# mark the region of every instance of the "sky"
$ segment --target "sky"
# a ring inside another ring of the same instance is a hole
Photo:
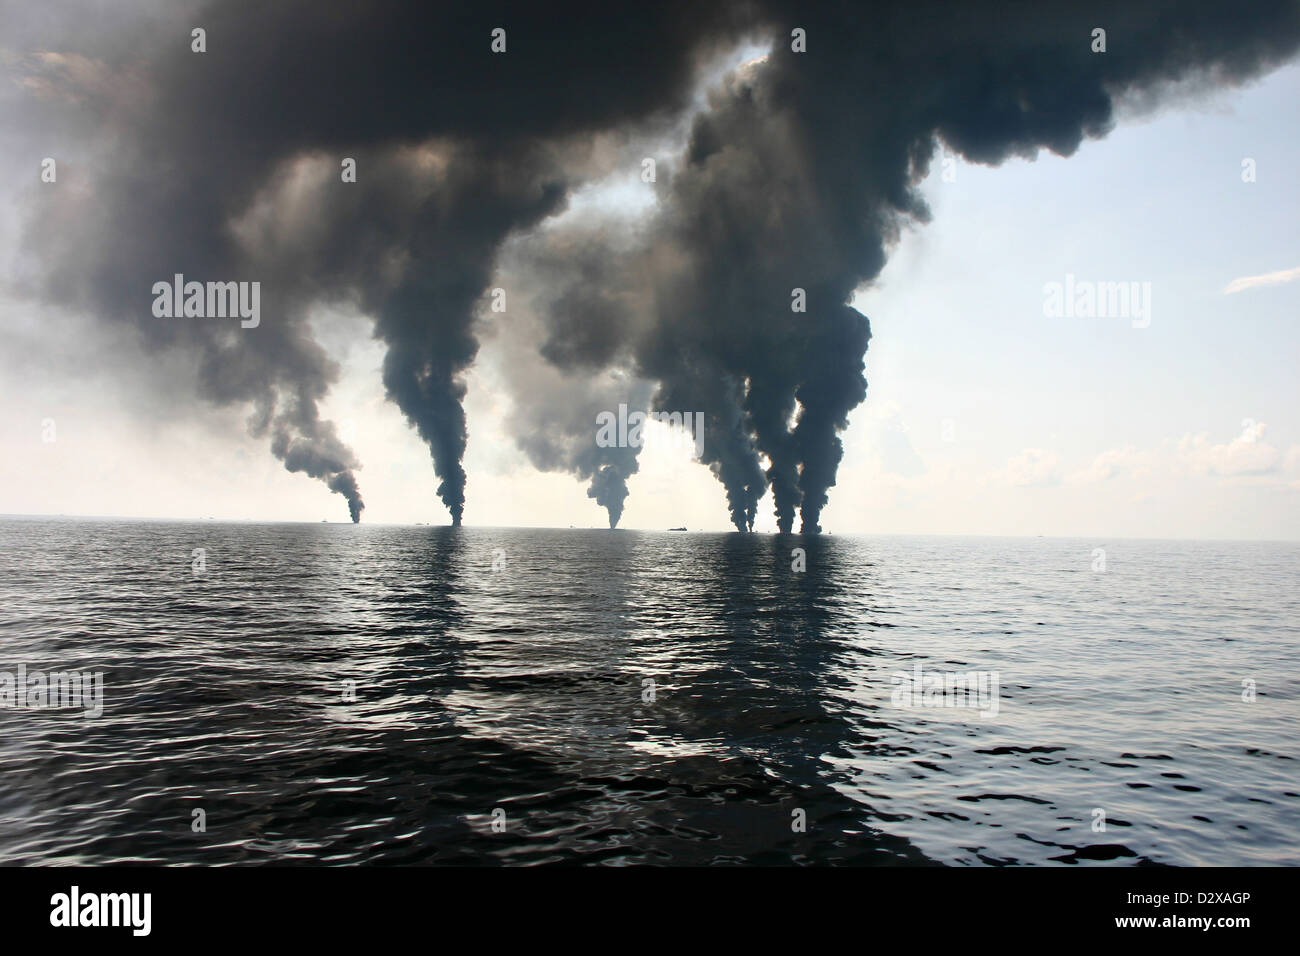
[[[1190,92],[1152,111],[1139,102],[1121,106],[1114,131],[1065,158],[1046,152],[993,167],[938,157],[920,187],[932,219],[905,227],[882,272],[851,300],[871,322],[866,401],[850,413],[843,462],[820,523],[830,532],[1300,540],[1300,389],[1294,369],[1300,353],[1300,66],[1291,64],[1241,88]],[[0,293],[0,513],[313,521],[347,519],[339,499],[317,480],[287,471],[246,428],[247,407],[200,404],[179,397],[195,371],[183,356],[143,349],[131,336],[74,310],[5,293]],[[467,376],[466,525],[605,527],[605,513],[571,474],[539,471],[517,443],[522,401],[510,382],[538,372],[525,274],[510,269],[512,247],[508,241],[494,277],[518,305],[479,314],[481,349]],[[386,394],[382,375],[385,347],[358,310],[315,306],[309,325],[342,374],[319,406],[358,457],[368,523],[448,523],[427,447]],[[723,487],[668,430],[655,425],[633,476],[620,528],[730,531]],[[588,210],[633,220],[656,207],[656,191],[640,181],[642,142],[617,149],[608,175],[534,229],[543,233]],[[1050,315],[1048,287],[1066,284],[1136,282],[1149,313],[1115,316]],[[16,210],[38,171],[12,153],[4,161],[0,203]],[[0,226],[0,263],[21,256],[19,231]],[[755,531],[775,531],[770,491],[759,506]],[[658,150],[681,149],[682,128],[659,132]]]

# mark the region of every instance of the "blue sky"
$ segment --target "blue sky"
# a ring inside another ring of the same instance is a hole
[[[1029,448],[1059,458],[1060,487],[1026,487],[1009,503],[994,485],[978,496],[992,511],[966,523],[971,530],[1060,533],[1294,537],[1299,533],[1294,470],[1287,472],[1285,457],[1300,438],[1296,428],[1299,282],[1223,294],[1231,280],[1300,266],[1300,180],[1295,175],[1300,114],[1300,70],[1290,67],[1243,91],[1221,91],[1206,101],[1166,108],[1155,116],[1124,118],[1109,138],[1087,143],[1071,158],[1042,154],[1035,162],[1013,161],[997,169],[958,164],[954,182],[944,182],[936,167],[925,186],[934,222],[907,234],[876,285],[856,301],[872,319],[874,337],[867,361],[871,395],[856,420],[891,407],[923,462],[993,468]],[[1048,318],[1043,315],[1043,285],[1071,273],[1079,280],[1151,282],[1151,323],[1144,329],[1118,318]],[[1150,477],[1070,484],[1063,479],[1090,466],[1099,454],[1127,447],[1152,457]],[[1246,419],[1266,426],[1255,442],[1278,450],[1277,472],[1262,471],[1269,456],[1210,451],[1242,435]],[[853,465],[879,455],[880,439],[856,443]],[[1256,182],[1242,182],[1242,159],[1255,159]],[[940,421],[954,419],[956,442],[942,442]],[[1162,445],[1190,438],[1183,455]],[[1017,505],[1030,511],[1029,522],[1007,512]],[[906,458],[905,446],[896,440],[885,443]],[[843,502],[835,499],[831,519],[841,516]],[[1191,474],[1166,474],[1180,462]],[[971,482],[949,489],[964,496]]]

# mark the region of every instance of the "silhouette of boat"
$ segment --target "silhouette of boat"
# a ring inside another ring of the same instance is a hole
[[[678,528],[673,528],[667,529],[670,531],[685,531],[689,530],[685,527],[676,527]]]

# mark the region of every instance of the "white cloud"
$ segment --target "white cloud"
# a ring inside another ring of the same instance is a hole
[[[1080,485],[1101,483],[1120,476],[1127,472],[1130,477],[1145,477],[1150,475],[1154,464],[1154,457],[1150,452],[1142,451],[1131,445],[1106,450],[1097,455],[1088,467],[1070,474],[1066,479],[1067,484]]]
[[[1231,281],[1223,290],[1224,294],[1230,294],[1258,287],[1285,283],[1300,279],[1300,266],[1297,267],[1254,276],[1239,277]]]
[[[1058,470],[1059,460],[1058,456],[1046,450],[1030,448],[1011,458],[1005,467],[991,472],[989,478],[996,483],[1002,483],[1018,487],[1045,486],[1059,484],[1061,480]]]
[[[1275,473],[1282,458],[1275,447],[1262,440],[1266,425],[1259,423],[1245,430],[1230,442],[1212,445],[1207,433],[1186,434],[1177,443],[1178,460],[1196,475],[1215,475],[1223,477],[1256,476]]]

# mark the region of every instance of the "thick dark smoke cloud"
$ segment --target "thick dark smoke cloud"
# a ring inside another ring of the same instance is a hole
[[[863,358],[870,335],[868,320],[847,305],[855,290],[878,275],[902,224],[929,219],[917,190],[940,140],[970,161],[989,164],[1047,149],[1065,156],[1111,128],[1117,95],[1158,93],[1178,81],[1240,82],[1295,54],[1300,28],[1296,3],[1269,2],[1244,8],[1229,3],[928,5],[911,2],[897,4],[762,5],[775,39],[769,56],[731,72],[693,123],[684,158],[660,195],[660,206],[641,249],[602,257],[599,245],[588,243],[579,268],[558,275],[544,356],[568,369],[589,371],[613,361],[660,385],[655,406],[666,409],[706,408],[711,416],[706,460],[724,485],[733,522],[739,530],[751,527],[758,499],[771,485],[779,530],[790,531],[798,509],[804,532],[816,532],[843,452],[839,434],[866,393]],[[640,304],[635,320],[612,325],[607,292],[588,288],[587,275],[615,276],[620,301]],[[807,53],[793,52],[791,30],[805,29]],[[1095,27],[1106,29],[1106,52],[1092,52]],[[806,294],[806,313],[790,309],[795,288]],[[611,326],[624,334],[611,342]]]
[[[583,222],[585,242],[567,241],[563,226],[539,243],[531,296],[545,329],[539,348],[549,367],[577,383],[562,407],[520,391],[517,435],[537,467],[576,473],[617,523],[637,451],[595,447],[594,412],[612,406],[608,371],[654,386],[653,408],[706,413],[704,460],[722,483],[735,527],[751,529],[760,497],[772,487],[779,529],[816,532],[843,453],[839,435],[864,395],[868,321],[846,303],[879,273],[901,226],[929,218],[916,189],[940,141],[970,161],[991,164],[1048,149],[1065,156],[1112,127],[1117,96],[1176,94],[1175,82],[1240,83],[1293,56],[1300,41],[1300,5],[1284,0],[1068,4],[664,3],[331,4],[313,0],[252,4],[231,0],[163,14],[150,7],[124,23],[115,5],[85,7],[64,19],[46,12],[25,22],[21,50],[5,49],[6,71],[21,84],[31,129],[68,144],[74,187],[40,191],[32,201],[27,248],[36,266],[28,292],[129,327],[155,347],[193,354],[200,396],[254,409],[251,425],[289,469],[324,481],[360,517],[356,459],[318,408],[339,370],[312,336],[307,317],[317,303],[345,304],[371,319],[386,348],[384,388],[431,449],[441,498],[455,523],[465,511],[465,373],[477,356],[483,307],[506,239],[541,229],[578,186],[609,172],[608,146],[684,114],[704,65],[746,40],[767,39],[771,53],[728,74],[693,121],[684,153],[660,158],[657,208],[629,240],[624,224]],[[217,320],[157,320],[149,312],[151,285],[181,272],[190,280],[260,280],[263,320],[256,330]],[[207,53],[190,52],[190,26],[207,29]],[[340,183],[341,158],[357,158],[357,183]],[[489,51],[493,28],[507,29],[507,53]],[[791,51],[793,28],[806,30],[807,53]],[[1106,53],[1091,51],[1095,27],[1106,29]],[[804,290],[806,312],[791,311],[792,289]]]
[[[345,497],[355,521],[363,507],[354,472],[358,462],[316,410],[339,370],[312,338],[305,318],[313,303],[344,301],[375,317],[375,332],[389,347],[383,370],[386,391],[431,448],[441,497],[456,523],[464,510],[464,372],[478,352],[473,320],[501,241],[559,208],[570,188],[589,173],[583,136],[682,108],[690,92],[694,58],[703,54],[721,16],[680,3],[656,4],[651,16],[630,18],[606,3],[500,3],[487,10],[464,4],[278,2],[198,4],[188,17],[141,15],[133,22],[102,21],[100,32],[57,16],[31,26],[27,51],[10,52],[11,77],[32,93],[31,126],[50,125],[44,111],[63,108],[83,140],[85,188],[45,191],[34,204],[27,247],[41,267],[31,292],[136,327],[150,346],[191,350],[199,363],[199,393],[214,402],[252,404],[254,435],[271,435],[271,450],[292,470],[320,479]],[[261,281],[263,322],[254,332],[206,321],[161,321],[151,316],[149,289],[177,272],[197,281]],[[357,183],[341,183],[339,161],[357,158]],[[491,31],[506,27],[507,54],[490,52]],[[190,27],[206,29],[206,53],[191,51]],[[122,16],[99,5],[75,11],[88,18]]]

